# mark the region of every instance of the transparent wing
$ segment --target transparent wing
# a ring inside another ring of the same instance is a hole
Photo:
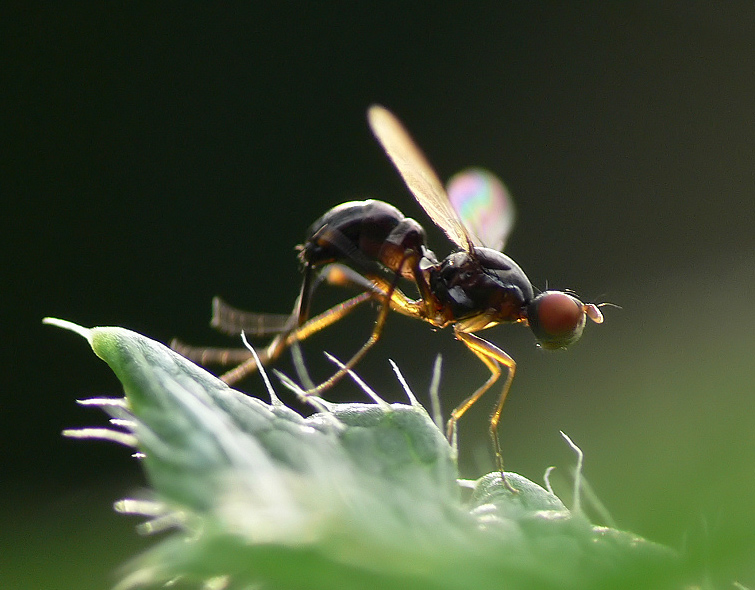
[[[296,320],[292,315],[260,313],[250,312],[234,308],[217,296],[212,299],[212,313],[211,326],[219,331],[231,335],[239,335],[242,331],[253,336],[277,335],[293,327]]]
[[[402,124],[391,112],[379,105],[372,105],[368,111],[368,118],[372,131],[395,166],[413,195],[434,222],[460,247],[470,250],[472,245],[482,245],[467,233],[461,220],[451,205],[441,182],[423,154]]]
[[[475,244],[481,245],[498,250],[502,250],[514,224],[515,218],[515,208],[507,188],[493,173],[481,168],[469,168],[458,173],[449,180],[446,187],[449,200]]]

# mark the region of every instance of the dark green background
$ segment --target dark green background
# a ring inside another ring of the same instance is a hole
[[[565,430],[586,453],[586,476],[619,525],[652,539],[709,554],[711,576],[755,586],[755,520],[751,508],[755,486],[755,316],[751,295],[755,287],[755,14],[752,3],[540,4],[524,9],[478,4],[474,8],[419,4],[407,9],[385,3],[326,3],[257,8],[197,3],[132,3],[5,7],[1,16],[2,104],[3,279],[0,540],[0,582],[14,588],[106,588],[116,566],[146,544],[133,533],[134,520],[109,513],[111,500],[136,492],[143,482],[127,450],[112,445],[68,441],[58,435],[63,428],[104,424],[100,414],[75,406],[74,399],[120,393],[116,380],[77,337],[39,324],[49,314],[89,325],[122,325],[165,342],[175,335],[193,343],[229,343],[208,328],[210,298],[216,294],[251,310],[287,312],[300,282],[293,248],[314,218],[340,201],[371,196],[388,200],[429,227],[430,223],[409,195],[366,127],[365,110],[373,101],[387,105],[404,120],[443,178],[469,164],[485,165],[505,178],[519,206],[518,225],[507,249],[538,287],[573,288],[587,300],[615,302],[603,326],[588,326],[582,342],[566,354],[541,353],[526,328],[503,326],[486,334],[518,359],[519,371],[501,426],[507,467],[537,481],[550,464],[564,474],[575,461],[557,432]],[[424,401],[435,353],[444,353],[443,401],[446,412],[486,377],[485,369],[448,334],[404,318],[391,318],[384,339],[359,368],[370,384],[390,398],[401,399],[386,359],[393,358]],[[474,478],[493,467],[484,432],[492,395],[461,422],[461,472]],[[324,378],[330,368],[319,360],[323,347],[345,359],[368,334],[372,315],[366,312],[313,342],[305,351],[315,374]],[[431,247],[442,256],[451,248],[439,231],[430,230]],[[347,384],[332,395],[363,399]],[[259,392],[259,382],[250,379],[244,389]]]

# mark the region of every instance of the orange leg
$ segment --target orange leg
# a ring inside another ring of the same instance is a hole
[[[425,319],[424,306],[417,302],[410,299],[396,287],[401,275],[400,269],[409,262],[414,269],[417,265],[412,252],[407,253],[390,283],[381,277],[369,275],[363,276],[372,282],[372,293],[384,301],[383,302],[372,332],[369,338],[350,360],[328,379],[303,394],[307,396],[318,395],[330,388],[346,375],[365,355],[379,339],[387,319],[389,313],[392,309],[413,317]]]
[[[260,361],[264,365],[278,358],[293,342],[303,340],[338,321],[352,311],[360,304],[373,298],[374,293],[364,292],[341,303],[331,308],[306,322],[301,326],[291,331],[280,334],[264,349],[259,354]],[[248,358],[238,366],[220,376],[220,379],[229,384],[236,383],[257,369],[257,364],[254,358],[247,352]]]
[[[302,340],[340,320],[360,304],[370,299],[377,299],[384,302],[390,297],[390,307],[383,305],[376,328],[377,336],[369,340],[354,363],[374,344],[382,329],[387,311],[391,308],[405,315],[422,319],[426,317],[423,306],[407,297],[384,278],[370,275],[362,275],[351,269],[339,264],[323,269],[322,278],[332,284],[342,286],[354,286],[366,291],[329,309],[295,328],[296,323],[302,321],[302,313],[306,314],[308,305],[301,307],[301,297],[308,297],[308,290],[301,293],[292,315],[268,314],[243,311],[232,307],[217,297],[213,299],[213,317],[210,325],[221,331],[234,334],[244,331],[254,336],[279,333],[259,355],[263,366],[276,359],[294,342]],[[174,339],[170,345],[173,350],[202,365],[215,364],[223,366],[238,364],[235,368],[221,375],[221,379],[230,384],[236,383],[257,369],[256,361],[246,348],[192,347]]]
[[[242,332],[254,336],[277,335],[287,331],[293,324],[292,316],[283,314],[270,314],[249,312],[232,307],[219,297],[214,297],[212,303],[212,313],[211,326],[217,330],[237,337]],[[251,358],[250,352],[245,348],[196,347],[187,345],[175,339],[170,342],[170,347],[183,356],[203,366],[212,365],[228,366],[240,364]]]
[[[501,374],[501,364],[507,368],[507,376],[494,411],[490,418],[489,433],[491,437],[496,458],[496,465],[501,474],[502,482],[511,492],[517,492],[507,481],[504,474],[504,468],[500,442],[498,435],[498,427],[504,403],[508,395],[516,370],[516,363],[507,353],[491,343],[473,334],[466,332],[456,331],[456,337],[464,343],[490,370],[491,375],[486,382],[458,406],[453,411],[447,425],[447,435],[450,441],[454,436],[457,422],[463,415],[499,378]]]
[[[413,318],[426,320],[432,317],[432,313],[428,309],[429,296],[423,296],[417,301],[411,299],[383,276],[370,274],[362,274],[346,266],[339,264],[332,264],[323,273],[325,280],[331,285],[355,287],[359,289],[372,292],[377,300],[384,302],[390,292],[391,307],[394,311]],[[424,284],[424,279],[417,268],[415,272],[416,276],[421,278]],[[415,281],[420,285],[420,278]]]

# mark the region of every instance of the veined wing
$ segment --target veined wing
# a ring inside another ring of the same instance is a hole
[[[295,319],[291,315],[260,313],[249,312],[232,307],[216,295],[211,303],[213,312],[211,322],[213,328],[230,335],[237,335],[243,332],[253,336],[277,335],[295,326]]]
[[[455,244],[470,251],[473,245],[483,245],[477,243],[474,237],[469,235],[457,213],[452,207],[442,183],[423,154],[400,121],[388,110],[378,105],[372,105],[368,111],[368,118],[372,131],[399,172],[411,192],[436,225],[440,227]]]

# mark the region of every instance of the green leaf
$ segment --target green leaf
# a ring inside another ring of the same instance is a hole
[[[321,404],[327,409],[304,418],[274,399],[268,404],[235,390],[161,344],[123,328],[82,328],[57,320],[45,321],[80,332],[124,384],[125,405],[96,400],[134,435],[155,501],[147,504],[121,503],[122,510],[155,516],[146,530],[172,525],[172,533],[131,563],[120,587],[158,586],[176,578],[214,588],[412,588],[680,588],[679,559],[672,551],[623,532],[592,526],[581,512],[571,513],[555,495],[515,473],[506,476],[519,493],[513,494],[501,484],[500,474],[488,474],[475,483],[471,494],[458,484],[453,450],[420,404]]]

